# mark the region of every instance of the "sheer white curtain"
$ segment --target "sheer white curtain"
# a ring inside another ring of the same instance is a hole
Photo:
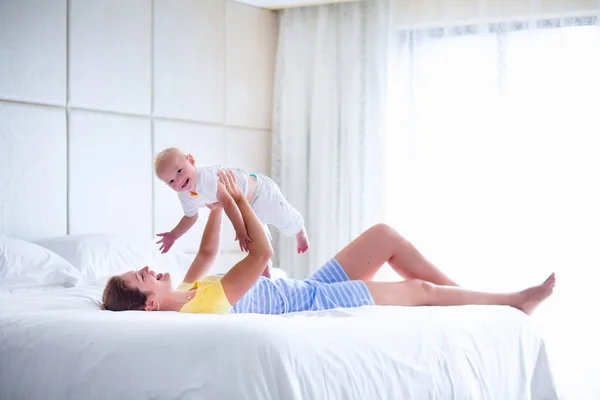
[[[311,245],[310,251],[303,255],[296,255],[294,239],[275,235],[275,263],[294,277],[302,278],[306,277],[368,226],[381,217],[382,203],[380,184],[383,155],[382,139],[387,82],[386,75],[390,10],[388,0],[289,9],[281,12],[276,73],[274,123],[273,176],[290,202],[303,214]]]
[[[557,272],[557,291],[533,319],[542,328],[555,362],[556,373],[569,399],[600,399],[599,332],[600,313],[597,289],[600,278],[600,127],[599,123],[600,65],[600,1],[478,1],[399,1],[396,35],[392,42],[396,58],[390,70],[389,125],[386,135],[386,182],[396,182],[385,187],[385,219],[413,241],[436,264],[465,287],[494,291],[513,290],[542,281],[550,272]],[[389,270],[378,275],[383,279],[395,279]]]
[[[514,290],[540,282],[551,272],[557,272],[557,292],[531,320],[542,328],[566,399],[600,399],[598,326],[600,302],[595,291],[600,275],[600,136],[598,96],[600,89],[600,0],[367,0],[362,2],[287,10],[281,13],[275,88],[273,174],[288,198],[304,215],[312,247],[308,254],[297,256],[293,238],[276,238],[276,263],[295,277],[305,277],[383,213],[385,220],[414,242],[428,257],[464,286],[491,291]],[[378,275],[382,279],[398,279],[388,270]]]

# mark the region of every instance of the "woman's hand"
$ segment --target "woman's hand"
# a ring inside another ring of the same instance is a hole
[[[221,209],[223,208],[219,202],[215,202],[213,203],[207,203],[205,204],[208,209],[212,211],[212,210]]]
[[[217,174],[220,182],[224,185],[227,191],[234,201],[237,203],[243,196],[241,189],[237,183],[236,178],[232,171],[228,169],[219,170]]]
[[[231,170],[224,169],[217,172],[219,185],[218,186],[217,198],[224,209],[228,217],[232,223],[236,232],[236,238],[242,251],[249,252],[248,244],[253,241],[248,235],[246,226],[239,208],[241,201],[245,199],[241,189],[237,183],[235,175]]]

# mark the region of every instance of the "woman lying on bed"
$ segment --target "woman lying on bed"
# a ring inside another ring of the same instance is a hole
[[[258,219],[237,185],[233,174],[225,170],[219,177],[233,198],[238,204],[252,241],[249,246],[249,254],[222,277],[206,276],[218,256],[222,209],[211,210],[198,253],[181,284],[176,290],[172,288],[169,274],[156,273],[147,267],[110,278],[103,294],[103,308],[114,311],[134,310],[224,314],[231,313],[247,313],[278,314],[311,310],[323,310],[340,307],[348,308],[370,305],[423,306],[428,305],[445,306],[474,304],[487,305],[509,305],[529,314],[552,293],[555,283],[554,273],[541,284],[515,293],[486,293],[462,289],[422,256],[414,246],[386,224],[374,225],[349,244],[306,280],[279,279],[273,280],[260,276],[273,251]],[[406,280],[398,282],[375,282],[371,279],[385,262]]]

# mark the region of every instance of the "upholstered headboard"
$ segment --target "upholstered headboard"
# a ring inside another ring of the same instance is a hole
[[[176,196],[153,176],[152,161],[155,153],[167,146],[177,146],[192,153],[200,164],[230,164],[261,173],[269,173],[270,159],[271,100],[276,38],[276,16],[272,12],[229,1],[193,2],[151,2],[144,0],[109,2],[96,0],[25,0],[4,5],[0,17],[0,228],[0,234],[29,239],[90,232],[116,232],[153,238],[155,233],[171,229],[182,216]],[[202,213],[203,218],[182,241],[186,251],[194,251],[198,245],[206,214]],[[222,249],[232,257],[239,257],[232,227],[226,221]]]

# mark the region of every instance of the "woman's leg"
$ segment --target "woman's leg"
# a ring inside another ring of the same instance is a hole
[[[538,305],[551,295],[555,284],[555,277],[552,273],[542,284],[514,293],[489,293],[472,291],[457,287],[447,286],[440,286],[421,280],[409,280],[402,282],[365,282],[365,283],[376,305],[415,306],[431,305],[436,306],[471,305],[508,305],[519,309],[530,315]]]
[[[415,247],[392,228],[384,224],[379,224],[370,228],[349,244],[334,257],[346,273],[350,280],[372,281],[374,275],[386,261],[401,276],[406,279],[418,279],[430,282],[438,285],[457,286],[457,284],[451,280],[421,254]]]

